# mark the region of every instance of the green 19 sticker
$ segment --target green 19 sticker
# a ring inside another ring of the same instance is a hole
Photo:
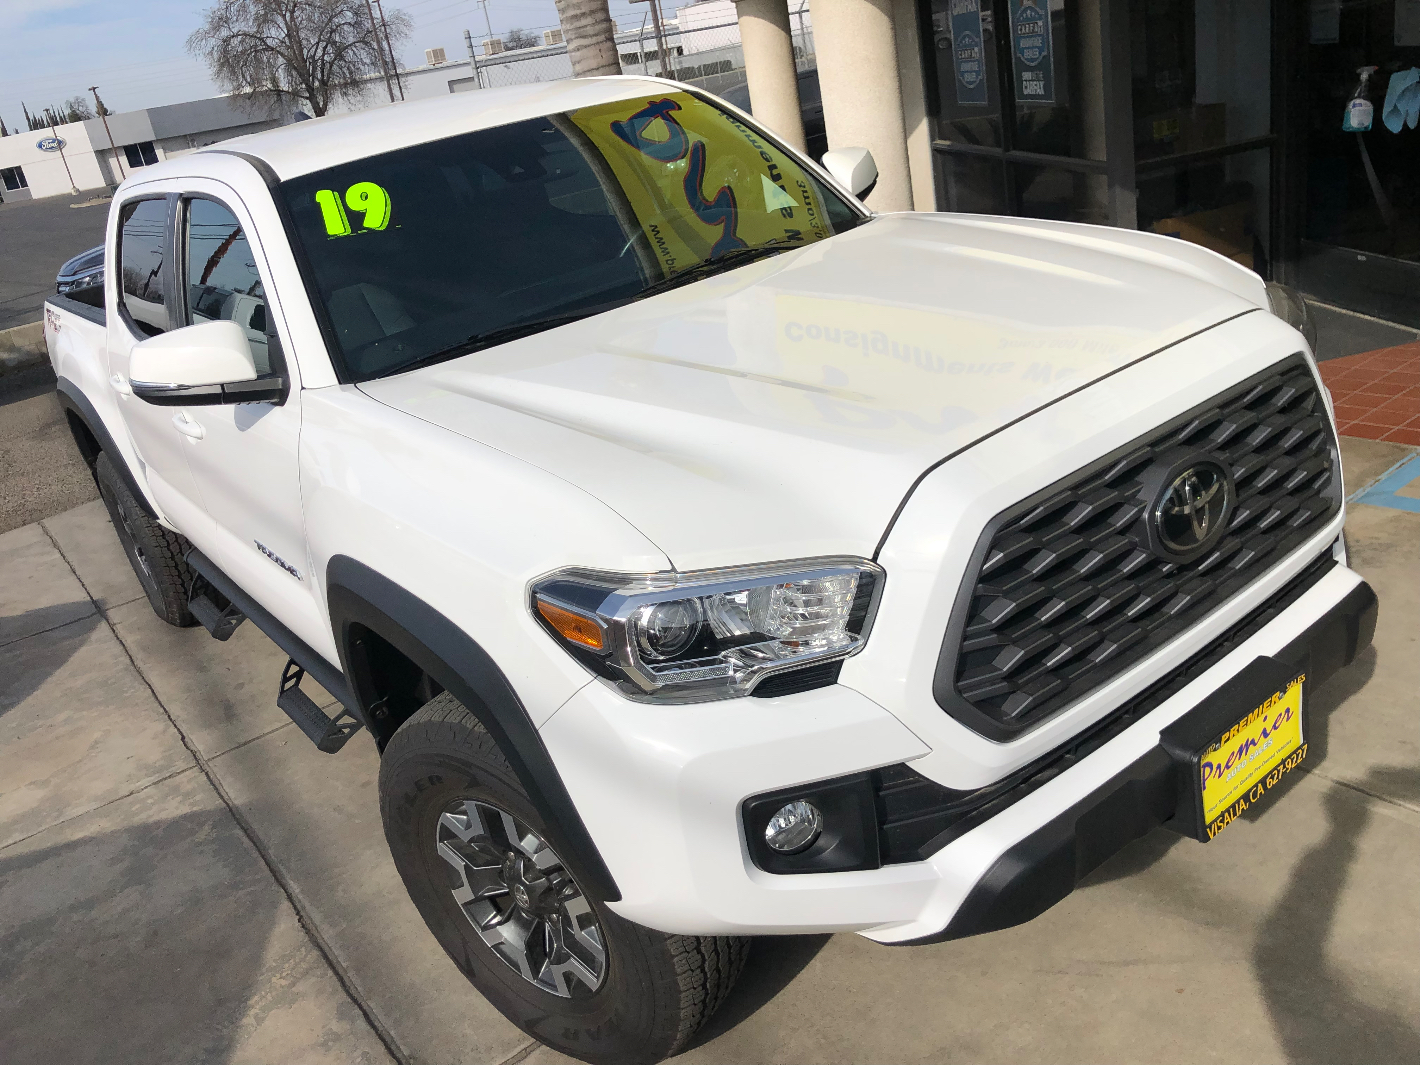
[[[364,214],[363,228],[369,230],[383,230],[389,222],[391,207],[389,195],[380,185],[368,181],[355,183],[347,189],[343,199],[333,190],[323,189],[315,192],[315,200],[320,209],[327,234],[330,238],[350,235],[352,231],[345,207]]]

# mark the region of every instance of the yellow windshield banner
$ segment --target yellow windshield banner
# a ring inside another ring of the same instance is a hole
[[[783,152],[732,117],[682,91],[649,98],[643,97],[577,109],[567,116],[605,157],[666,276],[734,249],[787,241],[809,243],[831,235],[821,200],[801,167]]]

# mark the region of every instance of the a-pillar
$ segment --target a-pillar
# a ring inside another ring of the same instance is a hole
[[[751,109],[756,119],[794,148],[806,150],[798,89],[798,78],[793,46],[787,0],[735,0],[745,63]]]
[[[812,27],[829,149],[864,147],[871,150],[879,172],[878,185],[865,202],[877,211],[909,211],[913,205],[891,0],[811,0]]]

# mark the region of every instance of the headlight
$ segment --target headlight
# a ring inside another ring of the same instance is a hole
[[[682,573],[623,574],[577,569],[562,570],[534,583],[530,602],[535,617],[569,652],[628,696],[645,701],[683,703],[748,695],[764,677],[848,657],[863,647],[883,581],[882,568],[862,559],[833,558]]]
[[[1283,320],[1303,334],[1313,355],[1316,351],[1317,337],[1316,326],[1309,309],[1301,294],[1287,286],[1274,282],[1267,282],[1266,289],[1270,307],[1273,314]]]
[[[61,294],[73,290],[102,285],[104,275],[101,270],[70,281],[57,282],[57,291]]]

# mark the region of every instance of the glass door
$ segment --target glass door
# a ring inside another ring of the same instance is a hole
[[[1301,174],[1295,284],[1320,300],[1410,326],[1420,328],[1420,129],[1411,126],[1411,113],[1420,127],[1420,3],[1411,0],[1314,0],[1301,10],[1299,71],[1294,86],[1304,142],[1295,156]],[[1360,80],[1360,69],[1368,68],[1372,123],[1369,132],[1342,131],[1342,115]],[[1395,102],[1389,127],[1385,121],[1387,99]]]
[[[1269,277],[1277,229],[1272,175],[1278,142],[1272,123],[1272,28],[1270,0],[1130,0],[1131,92],[1139,228],[1184,239],[1209,248]]]
[[[934,118],[934,150],[940,206],[948,210],[1012,214],[1100,223],[1133,224],[1129,207],[1111,193],[1121,185],[1110,164],[1111,82],[1115,82],[1106,27],[1110,0],[924,0],[922,33],[929,89],[928,107]]]

